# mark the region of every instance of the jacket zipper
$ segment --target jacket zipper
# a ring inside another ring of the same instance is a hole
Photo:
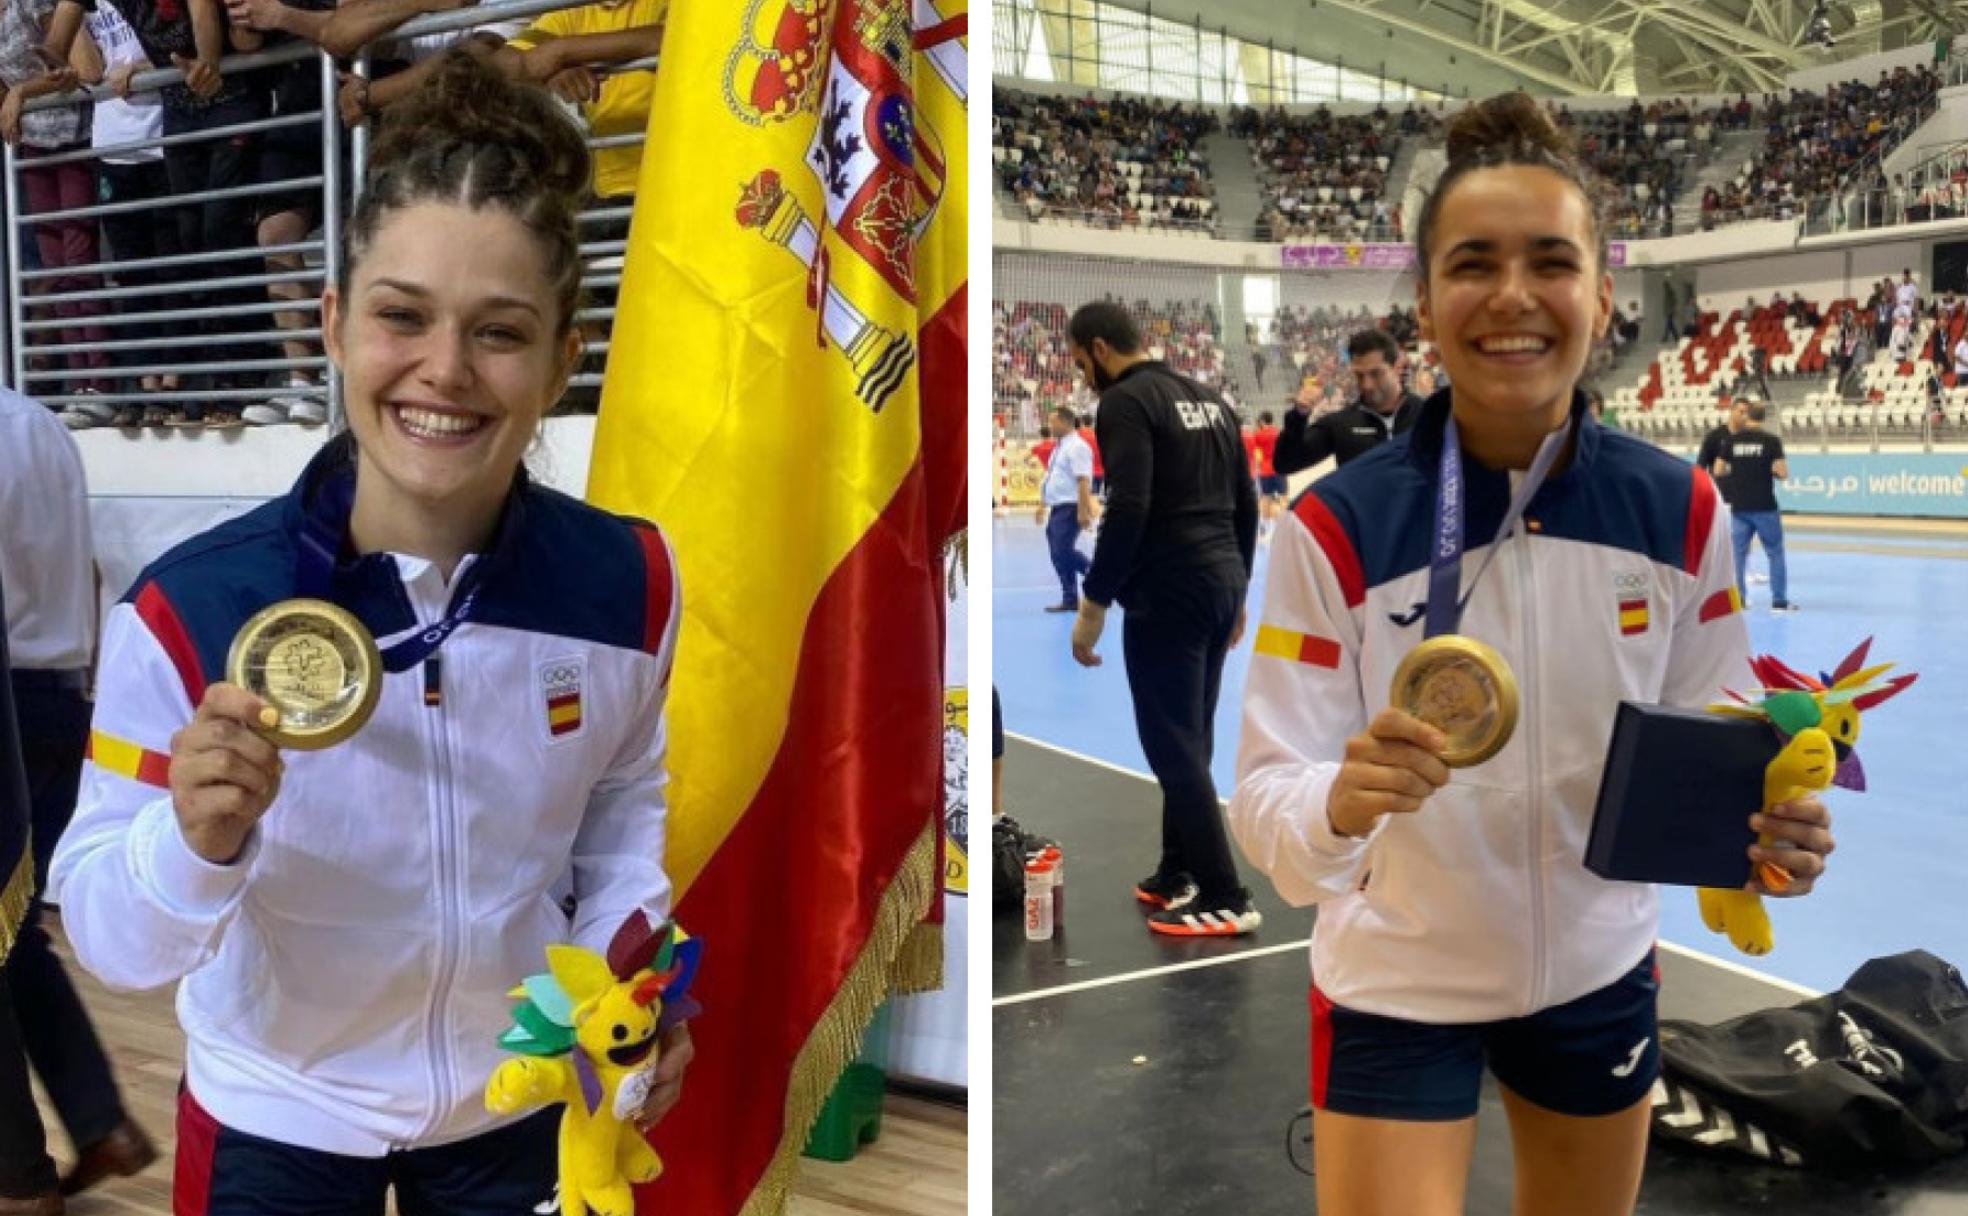
[[[1528,860],[1531,880],[1532,962],[1527,1010],[1540,1009],[1547,984],[1546,873],[1541,861],[1544,830],[1542,787],[1542,737],[1537,690],[1537,650],[1538,630],[1535,576],[1528,536],[1520,529],[1514,537],[1525,633],[1521,655],[1525,671],[1519,700],[1529,768]]]
[[[463,922],[457,906],[460,888],[455,869],[461,864],[456,843],[455,804],[448,726],[441,699],[429,703],[428,730],[433,756],[431,802],[436,824],[435,857],[438,903],[437,957],[426,1029],[430,1044],[430,1073],[433,1108],[424,1131],[424,1137],[436,1131],[453,1106],[451,1087],[453,1065],[447,1030],[448,999],[455,977],[457,945],[456,930]]]

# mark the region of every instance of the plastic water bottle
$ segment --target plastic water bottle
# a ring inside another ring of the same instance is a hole
[[[1063,852],[1056,844],[1042,851],[1041,859],[1051,866],[1051,882],[1053,913],[1053,923],[1055,931],[1064,931],[1065,875]]]
[[[1025,936],[1028,941],[1049,941],[1054,935],[1054,913],[1051,864],[1041,857],[1028,862],[1025,873]]]

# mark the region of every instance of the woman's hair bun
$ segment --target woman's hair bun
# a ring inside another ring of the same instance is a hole
[[[462,49],[448,51],[433,73],[397,105],[391,107],[370,155],[373,173],[438,149],[449,149],[471,160],[472,150],[489,145],[504,150],[521,177],[529,178],[545,191],[577,200],[588,190],[591,167],[590,153],[581,131],[559,102],[541,88],[508,80],[499,70]]]
[[[1559,128],[1540,105],[1524,92],[1511,92],[1468,105],[1453,119],[1446,133],[1447,157],[1451,165],[1467,161],[1520,163],[1548,158],[1566,162],[1576,160],[1576,149],[1570,136]]]

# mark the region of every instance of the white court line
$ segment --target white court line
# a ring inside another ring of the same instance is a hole
[[[1001,998],[994,999],[993,1006],[1018,1002],[1203,966],[1208,966],[1271,953],[1294,947],[1305,948],[1306,942],[1302,940],[1295,943],[1147,970]],[[1819,991],[1724,958],[1662,939],[1657,942],[1659,948],[1746,978],[1758,981],[1788,992],[1809,998],[1823,995]],[[1006,731],[1009,738],[1129,777],[1153,783],[1152,776],[1082,753],[1025,735]]]
[[[1126,776],[1151,783],[1155,783],[1153,776],[1029,736],[1006,730],[1006,737]]]
[[[1309,942],[1301,940],[1203,959],[1195,960],[995,998],[991,1001],[994,1008],[1093,989],[1131,981],[1196,969],[1216,966],[1289,951],[1306,952]]]

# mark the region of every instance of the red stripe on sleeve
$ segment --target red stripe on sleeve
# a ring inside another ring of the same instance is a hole
[[[646,594],[644,631],[642,647],[649,654],[658,654],[669,624],[672,598],[673,577],[668,550],[661,535],[654,527],[637,525],[635,532],[644,557]]]
[[[170,773],[171,761],[168,755],[145,749],[142,754],[135,777],[139,781],[167,791],[170,787]]]
[[[1684,539],[1684,569],[1691,574],[1698,573],[1716,509],[1716,490],[1713,482],[1705,471],[1695,468],[1691,485],[1691,497],[1686,531]]]
[[[1352,544],[1338,520],[1315,494],[1307,493],[1299,498],[1293,510],[1313,534],[1338,578],[1348,607],[1357,607],[1364,602],[1365,587],[1361,564]]]
[[[157,582],[147,583],[136,599],[134,606],[139,617],[164,649],[177,671],[186,691],[190,703],[195,709],[202,701],[207,683],[194,644],[175,610],[163,593]]]
[[[1698,623],[1707,623],[1728,615],[1736,610],[1736,604],[1732,594],[1733,589],[1724,589],[1709,596],[1702,604],[1698,613]]]
[[[1299,656],[1300,662],[1328,669],[1336,669],[1339,663],[1340,648],[1337,642],[1329,639],[1306,635],[1301,640]]]

